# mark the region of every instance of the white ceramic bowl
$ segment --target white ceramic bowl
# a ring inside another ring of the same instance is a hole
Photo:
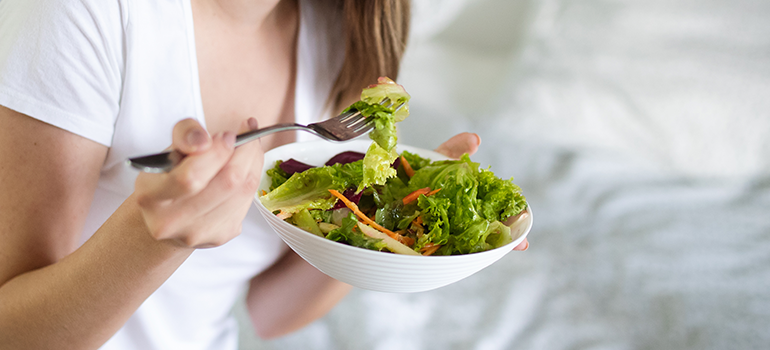
[[[532,226],[532,211],[511,225],[513,242],[507,245],[493,250],[472,254],[449,256],[408,256],[370,250],[351,246],[325,239],[300,229],[279,219],[265,208],[257,197],[255,201],[258,208],[269,224],[286,243],[292,249],[308,262],[324,273],[338,280],[363,289],[386,292],[418,292],[430,290],[450,284],[470,276],[500,259],[525,239]],[[322,165],[335,154],[345,151],[354,151],[365,152],[371,143],[369,139],[351,141],[343,143],[333,143],[326,141],[316,141],[290,144],[271,150],[265,154],[265,170],[272,168],[277,160],[286,160],[290,158],[312,165]],[[398,145],[399,152],[405,150],[433,160],[448,159],[437,152],[402,145]],[[269,190],[270,178],[263,173],[262,180],[258,193]]]

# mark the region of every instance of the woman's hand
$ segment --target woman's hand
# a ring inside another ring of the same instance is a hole
[[[440,145],[435,151],[448,157],[456,159],[460,158],[463,154],[467,153],[470,155],[476,153],[481,142],[480,138],[477,134],[464,132],[456,135]],[[528,249],[529,244],[527,238],[517,246],[512,249],[515,250],[523,251]]]
[[[263,160],[263,152],[259,142],[251,142],[234,149],[235,133],[229,131],[210,137],[196,120],[186,119],[176,124],[173,131],[172,148],[186,155],[173,170],[167,173],[158,174],[142,173],[138,176],[135,185],[135,195],[148,229],[155,239],[169,242],[183,247],[200,248],[219,246],[240,234],[242,222],[252,202],[259,183]],[[252,118],[243,125],[242,129],[256,129],[256,120]]]

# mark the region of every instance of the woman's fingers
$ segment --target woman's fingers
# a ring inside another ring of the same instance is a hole
[[[142,187],[148,190],[143,192],[148,198],[144,199],[155,201],[178,198],[182,198],[196,194],[205,188],[232,156],[235,137],[234,133],[228,132],[213,137],[208,151],[186,156],[171,172],[160,174],[152,174],[142,173],[137,178],[137,187]]]
[[[177,123],[172,132],[172,144],[169,148],[172,152],[168,155],[174,166],[178,165],[187,155],[206,151],[211,145],[211,138],[207,131],[199,124],[197,120],[191,118],[187,118]]]
[[[465,132],[454,136],[439,146],[435,151],[453,159],[457,159],[466,153],[470,155],[474,154],[478,150],[481,140],[477,134]]]
[[[525,240],[515,247],[514,246],[513,250],[520,251],[524,251],[528,249],[529,245],[528,241],[525,237]]]
[[[242,197],[241,201],[245,200],[250,203],[258,187],[263,161],[263,153],[260,143],[254,141],[242,145],[235,150],[229,160],[200,193],[190,200],[193,206],[207,211],[211,210],[220,205],[225,200],[229,200],[230,196]]]
[[[166,239],[188,247],[207,247],[221,245],[239,234],[242,221],[251,205],[258,186],[263,160],[263,152],[259,142],[251,142],[234,149],[235,133],[227,132],[212,138],[211,145],[208,150],[188,155],[180,164],[167,174],[140,174],[137,180],[137,191],[140,204],[144,209],[145,220],[155,239]],[[241,126],[240,133],[256,128],[256,120],[247,120]]]
[[[211,138],[206,130],[195,119],[189,118],[177,123],[174,127],[172,134],[172,144],[171,148],[185,155],[198,152],[206,151],[211,146]]]

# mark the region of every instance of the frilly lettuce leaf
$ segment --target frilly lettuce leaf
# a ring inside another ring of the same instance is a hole
[[[284,161],[278,160],[273,168],[267,170],[266,175],[270,177],[271,181],[271,186],[270,184],[269,190],[271,191],[278,187],[282,184],[287,181],[290,175],[283,170],[279,165]]]
[[[504,221],[510,217],[518,214],[526,208],[526,200],[522,193],[521,188],[513,183],[513,179],[506,180],[496,177],[492,171],[482,169],[477,177],[479,182],[478,198],[480,199],[480,213],[488,220],[492,221],[496,220],[500,221]]]
[[[395,123],[402,121],[408,116],[409,112],[408,102],[410,98],[402,86],[385,77],[380,77],[377,84],[372,85],[362,90],[361,100],[348,107],[345,111],[354,109],[360,111],[362,115],[373,119],[374,128],[369,135],[374,142],[367,152],[364,162],[364,182],[358,189],[374,184],[384,185],[386,179],[397,175],[395,170],[391,171],[390,166],[398,156],[395,150],[397,135]],[[390,103],[380,104],[385,98],[390,99]]]
[[[394,150],[388,151],[379,146],[376,142],[373,142],[367,151],[363,161],[363,180],[359,187],[359,191],[365,187],[369,187],[374,184],[379,185],[384,185],[388,179],[395,176],[397,172],[391,165],[398,156],[398,153]]]
[[[403,121],[409,114],[409,110],[408,101],[410,100],[410,96],[403,87],[386,77],[380,77],[377,84],[371,85],[363,90],[361,96],[361,101],[365,102],[371,105],[377,105],[386,98],[390,99],[392,105],[392,109],[394,109],[403,103],[404,105],[392,115],[396,122]]]
[[[418,199],[418,203],[425,231],[424,235],[418,241],[414,248],[418,251],[428,243],[443,245],[449,243],[450,233],[449,209],[451,205],[451,201],[447,198],[442,198],[435,196],[428,197],[421,195]]]
[[[437,161],[424,166],[416,171],[409,184],[410,190],[427,187],[442,190],[430,197],[420,196],[418,203],[427,233],[417,242],[424,245],[429,242],[443,245],[435,254],[464,254],[483,251],[506,241],[505,230],[495,223],[510,214],[523,209],[526,203],[510,182],[498,179],[488,170],[479,170],[479,164],[472,162],[467,155],[463,155],[460,160]],[[487,242],[487,237],[494,233],[494,240]],[[444,222],[448,219],[448,225]]]
[[[406,151],[402,151],[401,156],[409,163],[411,168],[415,171],[419,170],[425,166],[431,163],[431,159],[424,158],[414,153]]]

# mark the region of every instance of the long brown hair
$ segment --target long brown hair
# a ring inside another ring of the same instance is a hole
[[[340,106],[347,99],[357,96],[363,88],[376,82],[377,78],[381,76],[387,76],[396,81],[400,67],[400,62],[405,50],[409,30],[410,12],[410,0],[339,0],[344,16],[344,28],[346,44],[345,57],[341,71],[332,88],[329,101],[335,112],[347,106]]]

